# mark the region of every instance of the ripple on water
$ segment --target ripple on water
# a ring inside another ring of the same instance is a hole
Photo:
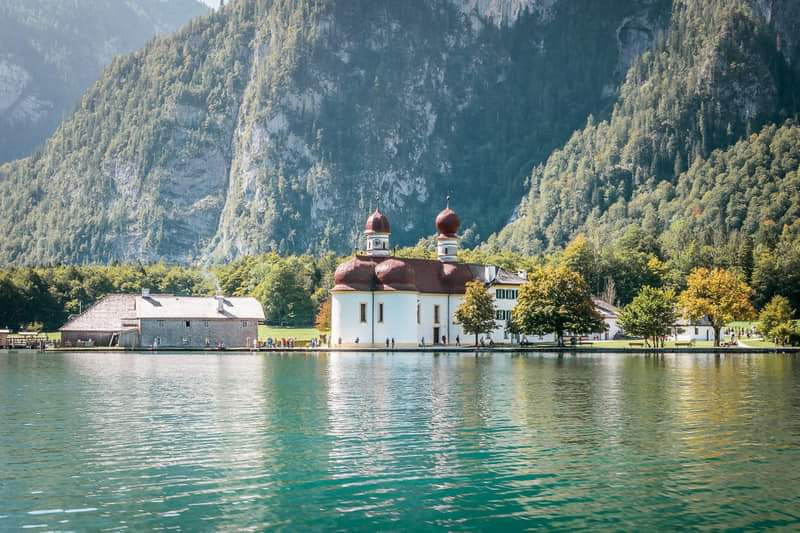
[[[657,364],[642,357],[617,355],[564,358],[545,356],[372,355],[354,354],[262,356],[115,354],[56,354],[33,358],[9,354],[0,358],[0,444],[8,459],[0,463],[0,529],[85,530],[259,530],[271,527],[327,529],[629,529],[800,528],[800,445],[800,364],[791,357],[774,356],[710,359],[704,356],[665,357]]]

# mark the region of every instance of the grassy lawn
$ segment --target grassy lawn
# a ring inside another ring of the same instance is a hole
[[[270,337],[274,339],[293,338],[298,341],[307,341],[313,338],[317,338],[321,333],[315,328],[301,328],[279,327],[263,325],[259,325],[259,341],[265,341]]]
[[[757,348],[776,348],[777,346],[776,344],[769,341],[764,340],[760,339],[748,339],[744,338],[741,342],[748,347]]]

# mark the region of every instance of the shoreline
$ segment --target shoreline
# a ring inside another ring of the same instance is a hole
[[[392,349],[381,347],[352,347],[330,348],[326,347],[264,348],[253,349],[241,348],[231,348],[222,350],[175,347],[155,350],[112,347],[47,348],[44,352],[81,352],[85,353],[100,352],[177,353],[321,353],[331,353],[335,352],[348,353],[425,353],[436,354],[459,353],[548,353],[571,354],[589,353],[658,354],[794,354],[800,353],[800,347],[680,347],[664,348],[573,346],[562,347],[552,346],[499,346],[492,347],[456,346],[427,346],[425,347],[403,347]],[[10,350],[10,353],[44,353],[33,349]],[[7,352],[0,349],[0,353]]]

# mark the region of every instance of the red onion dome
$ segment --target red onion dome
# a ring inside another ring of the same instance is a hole
[[[460,220],[457,214],[451,209],[448,207],[441,211],[436,218],[436,227],[439,234],[448,237],[455,237],[460,227]]]
[[[415,273],[411,265],[401,260],[392,258],[379,263],[375,269],[375,274],[380,284],[387,288],[395,290],[403,290],[412,291],[416,290]]]
[[[336,270],[334,276],[335,285],[333,290],[371,290],[373,285],[375,266],[372,262],[363,260],[357,257],[340,265]]]
[[[365,225],[365,232],[372,233],[390,233],[390,226],[388,218],[377,209],[368,218]]]
[[[442,266],[441,276],[443,283],[448,289],[455,290],[463,290],[467,282],[472,281],[474,277],[468,265],[461,263],[444,263]]]

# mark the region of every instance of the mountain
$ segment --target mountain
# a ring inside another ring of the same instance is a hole
[[[632,61],[652,45],[669,22],[671,2],[660,0],[234,0],[212,14],[194,21],[171,37],[155,39],[142,50],[113,61],[39,153],[0,169],[1,257],[10,263],[165,260],[184,262],[225,259],[265,251],[351,250],[368,208],[377,200],[392,220],[394,244],[409,244],[434,231],[432,222],[448,193],[473,234],[488,235],[503,228],[524,193],[524,178],[593,113],[607,112]]]
[[[489,241],[489,248],[512,248],[534,253],[561,247],[578,233],[590,234],[596,242],[608,242],[622,235],[630,225],[637,225],[664,242],[686,247],[692,240],[718,245],[740,234],[755,239],[755,244],[769,244],[797,220],[800,197],[796,177],[800,148],[795,121],[800,105],[800,4],[792,0],[752,1],[709,0],[704,2],[683,0],[674,4],[669,30],[652,51],[645,52],[632,65],[608,119],[590,120],[531,174],[529,192],[519,208],[515,220]]]
[[[411,244],[433,232],[432,221],[449,192],[471,237],[491,235],[486,248],[514,249],[535,253],[559,248],[581,232],[602,243],[617,238],[633,224],[666,242],[678,243],[689,234],[711,244],[738,236],[767,241],[794,223],[799,193],[780,189],[794,184],[796,114],[800,105],[800,4],[791,0],[318,0],[238,0],[111,64],[37,155],[0,167],[0,257],[11,263],[118,261],[217,261],[262,252],[351,251],[367,210],[377,201],[393,222],[393,244]]]
[[[193,17],[206,13],[207,9],[195,0],[0,0],[0,163],[28,155],[50,135],[63,117],[69,114],[80,97],[115,55],[127,53],[141,47],[155,34],[172,32]]]

